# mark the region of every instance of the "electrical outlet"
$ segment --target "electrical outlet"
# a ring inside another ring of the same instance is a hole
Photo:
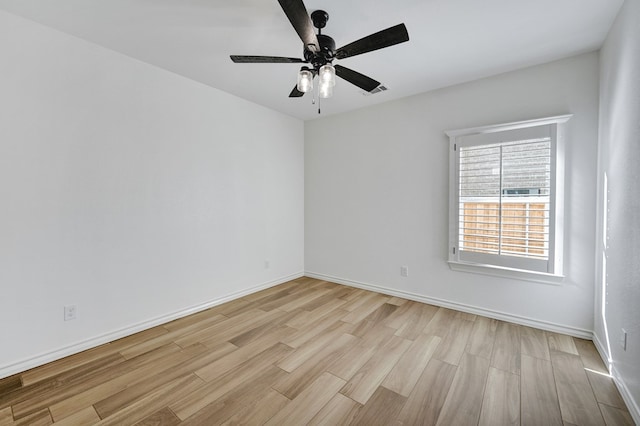
[[[76,319],[77,312],[77,308],[76,305],[68,305],[64,307],[64,320],[67,321]]]
[[[404,277],[408,277],[408,266],[401,266],[400,271],[401,276]]]
[[[625,329],[621,329],[620,342],[620,344],[623,350],[626,351],[627,347],[627,332]]]
[[[264,268],[266,269],[270,269],[270,262],[269,260],[265,260],[264,263]]]

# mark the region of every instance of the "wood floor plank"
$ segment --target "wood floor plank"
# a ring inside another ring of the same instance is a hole
[[[222,341],[246,331],[251,328],[259,325],[262,321],[266,321],[275,316],[274,313],[270,313],[257,309],[252,309],[242,314],[203,328],[199,331],[179,337],[173,341],[182,348],[187,347],[197,343],[203,343],[208,339],[218,339],[218,341]]]
[[[405,301],[407,302],[397,305],[397,309],[392,313],[384,320],[384,324],[397,330],[405,325],[406,320],[412,315],[412,310],[415,309],[415,305],[419,302],[409,301]],[[394,299],[392,297],[387,304]]]
[[[520,374],[521,349],[520,332],[519,326],[509,323],[501,321],[498,325],[496,332],[496,339],[494,345],[491,361],[491,366],[518,375]]]
[[[345,425],[353,422],[361,407],[361,405],[350,398],[338,393],[313,417],[309,423],[309,425],[320,426],[326,426]]]
[[[302,289],[302,288],[291,291],[288,295],[281,297],[273,298],[269,302],[264,301],[260,301],[256,306],[261,310],[268,312],[286,305],[292,302],[295,303],[302,298],[307,299],[310,295],[313,299],[317,293],[316,289],[309,287]]]
[[[291,400],[296,397],[331,366],[335,361],[341,357],[352,347],[357,344],[359,339],[349,334],[343,334],[338,336],[295,369],[282,380],[274,384],[273,388]]]
[[[148,393],[177,379],[188,375],[196,371],[198,366],[208,363],[212,359],[219,358],[236,348],[227,342],[224,342],[217,351],[208,352],[203,350],[204,346],[200,345],[196,345],[192,348],[185,349],[185,351],[189,351],[193,356],[178,365],[171,366],[164,369],[160,368],[143,380],[133,384],[118,392],[113,394],[102,400],[97,402],[93,406],[102,418],[106,417],[142,398]]]
[[[288,346],[278,343],[251,359],[227,372],[226,374],[208,384],[196,393],[191,394],[179,393],[181,397],[169,404],[169,408],[182,420],[185,420],[201,409],[214,402],[219,398],[243,383],[251,380],[257,374],[278,361],[288,354],[292,350]]]
[[[261,313],[256,312],[254,318],[250,319],[246,322],[239,324],[229,324],[216,332],[200,341],[203,345],[211,345],[216,346],[222,341],[230,341],[239,336],[250,331],[275,321],[285,313],[276,309],[270,311]],[[216,324],[219,325],[225,324],[227,322],[223,322]],[[180,341],[176,341],[177,344]]]
[[[352,324],[356,324],[364,319],[381,306],[385,304],[391,298],[384,295],[378,294],[370,298],[367,302],[362,304],[356,308],[352,310],[346,315],[341,320]]]
[[[406,398],[394,392],[383,387],[378,387],[373,395],[363,407],[358,412],[356,417],[353,422],[354,425],[388,425],[393,424],[406,401]]]
[[[297,332],[293,333],[282,340],[282,343],[294,348],[298,348],[308,342],[313,340],[319,336],[334,328],[340,327],[341,329],[345,323],[341,320],[347,312],[340,309],[339,310],[324,316],[316,321],[309,324],[309,327],[300,327]],[[348,329],[351,329],[352,325],[349,324]]]
[[[277,413],[284,408],[284,406],[290,402],[288,398],[273,389],[267,391],[255,404],[249,404],[240,410],[229,419],[222,424],[226,426],[259,426],[265,423]]]
[[[375,323],[366,319],[353,326],[355,327],[349,333],[357,337],[362,338],[375,332],[380,329],[381,325],[380,323]],[[393,330],[391,328],[387,327],[389,330]]]
[[[521,359],[521,425],[526,426],[558,426],[563,424],[559,405],[551,362],[543,359],[522,354]]]
[[[0,380],[0,397],[7,394],[22,388],[22,382],[21,375],[14,375]]]
[[[464,319],[456,318],[451,322],[449,331],[441,341],[433,357],[453,365],[458,365],[468,343],[470,335],[472,331],[474,323]]]
[[[193,324],[162,334],[157,337],[152,338],[138,344],[133,345],[121,351],[120,354],[126,359],[130,359],[150,351],[157,348],[173,342],[178,338],[197,332],[207,327],[212,326],[220,322],[229,319],[222,315],[210,315]]]
[[[548,341],[546,333],[544,331],[524,326],[520,326],[521,349],[521,353],[529,356],[536,357],[541,359],[550,360]]]
[[[25,417],[18,419],[14,420],[13,426],[48,426],[54,423],[53,422],[50,411],[48,409],[44,409],[37,412],[31,414]]]
[[[260,309],[265,304],[274,300],[278,300],[282,297],[286,297],[290,296],[293,290],[290,288],[273,288],[250,295],[246,296],[242,299],[244,303],[241,304],[236,301],[231,301],[217,307],[213,308],[215,312],[226,316],[232,318],[239,315],[246,314],[246,312],[256,309]]]
[[[13,422],[13,417],[11,409],[11,407],[7,407],[3,409],[0,409],[0,426],[8,426],[12,424]]]
[[[456,318],[457,318],[469,321],[474,322],[478,316],[475,314],[470,313],[466,312],[458,311],[456,314]]]
[[[281,297],[285,297],[296,291],[302,291],[308,288],[308,286],[298,281],[295,280],[262,290],[258,292],[247,295],[241,299],[250,303],[264,301],[271,301]],[[233,309],[224,309],[231,315],[236,312],[245,312],[242,310],[238,310],[239,306],[233,306]],[[219,313],[227,314],[227,313],[219,311],[219,308],[224,308],[236,301],[231,301],[214,308]],[[255,305],[250,308],[255,309]]]
[[[323,373],[314,383],[292,400],[288,404],[265,424],[268,425],[279,426],[285,424],[306,424],[332,399],[345,384],[345,381],[329,373]]]
[[[268,365],[260,371],[253,375],[252,380],[240,383],[231,390],[213,402],[205,406],[192,415],[187,418],[181,425],[186,426],[220,424],[224,422],[241,411],[247,406],[253,406],[260,401],[271,388],[272,384],[284,377],[287,373],[280,369],[272,365]]]
[[[397,310],[397,306],[388,303],[384,303],[366,317],[363,319],[371,322],[375,324],[384,320],[396,310]]]
[[[629,412],[625,409],[621,409],[614,407],[609,406],[605,404],[599,404],[599,406],[605,422],[607,426],[634,426],[635,423],[632,418]]]
[[[175,399],[175,395],[179,393],[192,393],[205,386],[205,383],[195,375],[191,375],[177,379],[165,385],[150,393],[142,399],[120,410],[108,417],[101,420],[96,425],[103,426],[114,425],[133,424],[146,418],[166,406]]]
[[[217,360],[195,370],[195,374],[205,381],[209,382],[225,374],[225,373],[238,366],[262,352],[273,346],[274,342],[278,342],[283,337],[291,333],[292,329],[287,326],[279,326],[271,332],[248,344],[221,357]]]
[[[290,312],[300,308],[300,307],[318,300],[329,293],[329,290],[321,290],[313,289],[315,290],[301,297],[298,297],[292,300],[285,304],[279,305],[276,309],[282,310],[286,312]]]
[[[376,332],[370,331],[371,334],[366,335],[359,343],[351,348],[342,356],[331,365],[327,371],[347,381],[351,379],[361,367],[373,357],[379,349],[387,343],[394,335],[395,329],[382,325],[372,328]]]
[[[396,335],[408,339],[413,340],[423,333],[439,309],[434,306],[426,304],[418,303],[417,308],[409,312],[414,314],[406,320],[404,325],[397,329]]]
[[[167,406],[142,420],[135,424],[135,426],[176,426],[180,424],[180,420],[175,415]]]
[[[325,282],[325,287],[323,287],[326,291],[324,295],[313,300],[303,304],[299,306],[299,309],[311,312],[317,310],[322,307],[328,303],[330,304],[336,301],[341,301],[343,305],[347,301],[340,298],[350,293],[350,289],[346,287],[342,286],[335,286],[334,284]]]
[[[124,390],[128,387],[146,379],[150,376],[159,372],[180,364],[195,355],[190,351],[182,350],[162,357],[161,364],[151,362],[130,371],[70,397],[49,406],[53,419],[57,421],[71,415],[108,397]]]
[[[612,377],[607,374],[599,373],[591,370],[585,369],[586,374],[595,396],[596,400],[601,403],[617,408],[626,409],[626,406],[618,390]]]
[[[461,361],[446,399],[436,425],[456,425],[460,426],[469,425],[477,425],[482,407],[483,392],[487,378],[489,367],[489,360],[465,352]]]
[[[84,409],[79,411],[72,415],[65,418],[54,423],[57,426],[81,426],[92,425],[99,422],[101,419],[98,414],[92,406],[89,406]]]
[[[413,340],[423,333],[424,330],[439,310],[439,308],[431,305],[414,302],[403,318],[403,322],[400,326],[396,327],[397,329],[396,335],[408,339]]]
[[[483,403],[480,417],[479,426],[507,425],[520,425],[520,376],[490,367],[484,394]]]
[[[361,345],[364,347],[378,347],[388,340],[389,338],[397,332],[397,330],[389,327],[382,323],[373,323],[369,321],[362,321],[363,323],[366,322],[372,324],[372,326],[365,329],[359,336],[361,340]],[[355,334],[352,330],[349,334]]]
[[[288,372],[292,372],[299,367],[309,359],[313,357],[315,353],[321,350],[332,342],[336,337],[349,332],[353,325],[339,321],[338,321],[322,332],[316,335],[314,339],[310,340],[293,350],[291,354],[278,363],[279,367]],[[281,341],[287,342],[289,339],[281,339]]]
[[[154,362],[159,359],[179,353],[181,349],[175,343],[160,348],[136,358],[118,363],[109,368],[99,369],[96,374],[88,373],[84,380],[71,380],[58,385],[54,382],[52,386],[48,386],[40,393],[38,384],[34,385],[34,396],[27,399],[20,399],[12,405],[14,417],[20,418],[36,411],[59,404],[68,404],[73,407],[72,398],[76,398],[86,392],[90,392],[100,385],[127,374],[134,374],[139,369],[150,371],[155,368]],[[73,409],[80,410],[92,404],[91,402]]]
[[[222,315],[216,310],[225,305],[218,305],[218,306],[207,309],[179,318],[164,324],[161,326],[170,332],[185,328],[191,327],[192,325],[207,321],[208,318],[215,317]],[[249,302],[242,298],[227,303],[230,304],[236,304],[241,306]]]
[[[364,295],[370,293],[367,291],[359,288],[351,287],[350,288],[351,292],[340,297],[342,299],[348,302],[351,302],[357,299],[358,299]]]
[[[116,352],[120,352],[132,346],[140,344],[146,341],[157,337],[168,332],[168,329],[163,326],[157,326],[132,335],[127,336],[101,346],[95,349],[102,349],[105,354],[111,354]]]
[[[465,351],[471,354],[485,358],[490,359],[492,354],[498,322],[497,320],[479,316],[474,322],[472,330]]]
[[[403,298],[396,297],[392,297],[387,303],[394,304],[392,305],[400,306],[408,302],[408,300]]]
[[[57,375],[27,386],[22,387],[0,397],[0,409],[10,405],[18,405],[23,403],[26,405],[13,408],[22,416],[46,407],[53,399],[59,400],[71,394],[72,390],[85,389],[89,388],[92,382],[96,382],[97,378],[108,376],[114,374],[126,367],[125,360],[118,352],[77,366]],[[175,350],[180,349],[174,345]],[[25,413],[25,407],[29,407]]]
[[[109,355],[109,348],[107,344],[99,347],[82,352],[45,365],[43,366],[26,372],[21,375],[23,386],[26,386],[37,383],[64,373],[72,369],[76,369],[85,364],[87,364]],[[161,328],[154,328],[153,331],[145,334],[153,336],[166,333],[166,329],[163,332]],[[144,341],[144,337],[139,339]]]
[[[449,325],[453,320],[456,316],[457,312],[453,310],[447,308],[439,307],[433,317],[426,326],[423,331],[426,334],[438,336],[442,338],[445,338],[449,330]]]
[[[379,298],[380,294],[373,292],[365,290],[360,290],[357,292],[352,293],[352,296],[358,296],[346,298],[347,302],[343,307],[343,309],[349,312],[353,312],[363,306],[367,306],[373,301]]]
[[[403,396],[408,397],[411,393],[422,373],[436,351],[442,339],[437,336],[431,336],[422,334],[412,343],[410,347],[402,356],[383,381],[381,385]]]
[[[345,385],[340,392],[359,403],[364,405],[384,380],[387,375],[395,366],[398,361],[408,349],[412,342],[406,339],[397,336],[393,336],[386,345],[365,363],[357,372]]]
[[[435,359],[431,359],[414,387],[397,419],[398,423],[406,426],[413,425],[435,425],[439,416],[447,395],[453,382],[458,367],[443,362]]]
[[[551,350],[551,357],[562,417],[564,421],[580,425],[604,425],[604,421],[601,414],[596,400],[590,384],[587,377],[581,360],[579,356],[565,352]]]
[[[609,374],[608,369],[593,343],[592,341],[576,338],[574,336],[573,341],[585,367],[598,373]]]
[[[286,324],[299,330],[304,329],[316,324],[319,321],[325,318],[332,318],[339,319],[348,312],[340,309],[346,302],[345,300],[337,299],[332,299],[329,301],[314,309],[289,320]]]
[[[571,336],[569,336],[551,332],[546,332],[548,337],[549,349],[555,351],[564,352],[575,355],[579,355],[573,339]]]

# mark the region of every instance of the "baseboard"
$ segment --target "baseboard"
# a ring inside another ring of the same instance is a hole
[[[0,379],[19,373],[98,346],[145,330],[210,308],[227,302],[283,283],[304,276],[303,272],[299,272],[262,283],[247,289],[240,291],[193,306],[129,326],[121,329],[88,339],[8,365],[0,366]]]
[[[592,338],[595,347],[607,369],[611,371],[611,362],[607,348],[603,344],[599,338],[599,337],[594,331]]]
[[[611,374],[622,397],[626,405],[628,410],[636,424],[640,426],[640,408],[637,402],[633,399],[629,390],[624,381],[621,377],[616,370],[614,365],[611,370]]]
[[[448,308],[468,313],[474,314],[540,329],[569,335],[580,338],[591,340],[593,336],[592,331],[530,318],[451,301],[385,287],[381,286],[308,271],[305,271],[305,276],[381,293],[429,304]]]
[[[596,348],[603,361],[607,367],[626,405],[628,410],[636,424],[640,425],[640,408],[637,401],[634,400],[625,382],[617,371],[610,358],[607,348],[602,343],[598,336],[595,332],[593,338],[594,345]]]

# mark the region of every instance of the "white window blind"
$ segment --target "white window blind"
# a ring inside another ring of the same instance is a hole
[[[567,121],[571,116],[551,118],[447,132],[450,137],[451,150],[450,167],[450,247],[449,262],[545,274],[560,275],[562,270],[562,200],[563,194],[561,132],[559,125]]]
[[[466,147],[460,147],[459,196],[459,250],[465,251],[532,258],[548,260],[549,251],[549,220],[551,173],[551,153],[550,138],[539,139]]]

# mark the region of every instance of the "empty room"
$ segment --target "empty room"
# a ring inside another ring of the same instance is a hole
[[[640,421],[640,0],[399,0],[395,2],[316,0],[0,0],[0,425],[635,425]]]

